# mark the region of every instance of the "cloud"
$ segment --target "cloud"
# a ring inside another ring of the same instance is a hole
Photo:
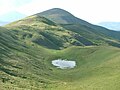
[[[8,12],[14,9],[14,7],[12,3],[13,0],[9,1],[11,0],[0,0],[0,11],[1,13],[0,14],[3,14]]]
[[[13,3],[15,7],[20,7],[29,3],[33,1],[34,0],[13,0]]]
[[[23,6],[24,5],[29,3],[33,1],[34,0],[0,0],[0,13],[1,11],[0,15],[4,15],[4,14],[9,12],[14,11],[18,8]]]

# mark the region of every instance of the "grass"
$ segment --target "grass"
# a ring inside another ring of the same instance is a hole
[[[120,45],[119,41],[115,38],[108,36],[110,35],[103,34],[103,32],[99,32],[87,26],[76,24],[67,24],[59,25],[45,18],[38,15],[33,15],[20,20],[9,24],[4,27],[7,28],[13,32],[16,37],[16,39],[20,40],[24,40],[25,43],[29,43],[31,42],[42,46],[46,48],[53,49],[62,49],[71,46],[75,45],[76,46],[82,46],[99,45],[108,45],[118,47],[120,47]]]
[[[9,28],[7,29],[0,27],[0,89],[3,90],[119,90],[120,86],[120,55],[120,48],[115,47],[107,45],[107,43],[102,40],[101,41],[97,40],[99,42],[103,44],[100,46],[85,46],[84,43],[83,44],[81,40],[75,38],[75,36],[79,36],[84,41],[88,42],[88,41],[92,42],[92,41],[81,36],[80,32],[72,31],[73,30],[68,30],[44,18],[36,16],[31,16],[29,17],[21,20],[10,24],[4,27]],[[75,68],[71,69],[64,69],[64,70],[57,68],[51,64],[51,61],[56,59],[63,59],[72,60],[76,61],[77,65]],[[103,36],[104,40],[108,40],[108,38]],[[114,40],[108,43],[114,42],[117,42],[119,44],[116,40],[114,41]],[[77,46],[78,44],[79,42],[79,46]]]
[[[72,60],[76,60],[77,64],[76,68],[68,70],[64,70],[56,69],[54,72],[55,75],[58,81],[59,79],[61,83],[59,83],[53,88],[51,89],[53,90],[57,89],[57,90],[61,89],[68,90],[119,90],[119,83],[120,85],[119,78],[120,77],[119,74],[120,74],[119,69],[120,68],[119,65],[119,53],[120,55],[119,49],[111,47],[105,48],[107,47],[97,47],[83,48],[73,47],[71,48],[66,50],[60,51],[62,52],[61,56],[62,58],[66,58]],[[49,87],[48,90],[50,90]]]
[[[120,59],[119,53],[120,55],[120,50],[119,48],[111,47],[106,47],[102,46],[98,47],[99,46],[83,47],[78,47],[76,46],[72,47],[62,50],[57,50],[47,49],[42,47],[38,45],[37,45],[33,47],[23,48],[24,51],[13,50],[11,55],[8,56],[10,57],[6,57],[2,58],[8,63],[12,65],[11,66],[7,65],[3,65],[5,69],[1,69],[1,83],[0,88],[4,90],[11,90],[15,89],[20,90],[24,89],[27,90],[31,89],[36,90],[87,90],[119,90],[119,86],[120,82],[119,81],[120,73],[119,71],[120,67],[119,63],[120,63],[119,59]],[[77,62],[77,66],[75,68],[62,70],[55,67],[51,64],[51,61],[59,58],[71,60],[75,60]],[[6,71],[4,70],[8,70],[8,72]]]

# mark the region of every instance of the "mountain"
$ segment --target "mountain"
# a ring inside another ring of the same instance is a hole
[[[108,38],[112,38],[115,39],[120,40],[120,33],[115,31],[113,31],[103,27],[91,24],[90,23],[76,17],[70,13],[62,9],[56,8],[54,8],[37,14],[36,15],[45,17],[46,18],[56,23],[61,25],[63,27],[69,30],[71,30],[75,32],[80,34],[80,35],[84,37],[88,40],[93,41],[93,39],[96,43],[96,41],[100,41],[102,40],[103,42],[106,37]],[[112,42],[107,39],[104,41],[108,43],[108,41],[110,45],[111,43]],[[104,40],[103,38],[104,36]],[[116,45],[115,43],[114,45]],[[101,42],[100,43],[101,45]]]
[[[13,12],[10,12],[0,16],[0,21],[9,23],[23,18],[27,16],[25,15],[15,11],[11,11]]]
[[[73,15],[67,11],[59,8],[55,8],[45,11],[42,12],[35,15],[46,17],[44,18],[47,18],[52,21],[58,24],[76,24],[81,23],[83,26],[84,24],[87,25],[88,23],[88,22],[81,20]]]
[[[118,47],[120,47],[120,42],[116,38],[110,37],[110,36],[94,30],[87,26],[72,24],[66,24],[58,25],[50,20],[38,15],[33,15],[15,22],[12,23],[5,26],[6,28],[16,31],[17,29],[17,33],[16,34],[21,36],[25,42],[29,40],[30,42],[35,43],[44,47],[50,48],[53,49],[60,49],[68,47],[72,45],[79,46],[83,46],[100,45],[110,45]],[[112,34],[110,35],[113,35],[115,33],[117,35],[119,35],[120,33],[110,31]],[[26,33],[26,35],[23,34]]]
[[[35,15],[46,17],[44,18],[46,18],[58,24],[64,24],[62,25],[68,24],[70,27],[71,23],[73,25],[79,25],[77,24],[82,25],[83,25],[84,28],[84,26],[95,30],[91,31],[94,32],[92,31],[96,32],[101,33],[108,36],[118,39],[120,34],[116,34],[119,32],[111,31],[108,29],[100,26],[94,25],[90,23],[76,17],[70,13],[65,10],[57,8],[55,8],[45,11],[42,12]],[[111,34],[112,32],[112,36]]]
[[[97,25],[99,25],[107,28],[113,30],[120,31],[120,22],[102,22]]]
[[[120,71],[119,73],[120,67],[120,49],[119,32],[106,29],[102,27],[93,25],[82,20],[82,21],[87,23],[87,25],[78,23],[75,23],[74,18],[72,22],[60,24],[43,16],[40,16],[40,14],[37,14],[30,16],[3,26],[5,27],[0,27],[0,89],[3,90],[95,90],[119,90],[120,86]],[[56,60],[58,59],[64,59],[70,61],[72,60],[76,62],[75,68],[60,69],[52,65],[52,60]],[[61,10],[60,8],[56,10]]]

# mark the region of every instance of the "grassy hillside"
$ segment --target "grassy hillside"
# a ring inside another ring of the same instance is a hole
[[[96,27],[97,29],[85,25],[79,24],[62,24],[60,25],[44,17],[37,15],[33,15],[28,17],[27,17],[18,21],[11,23],[3,27],[0,27],[0,89],[3,90],[119,90],[120,86],[120,48],[120,44],[117,32],[107,30],[101,27]],[[51,61],[56,59],[63,59],[72,60],[76,61],[76,67],[71,69],[61,69],[56,67],[51,64]],[[115,33],[112,35],[111,32]]]
[[[74,60],[78,63],[77,64],[76,68],[75,68],[71,70],[57,70],[57,76],[59,76],[60,80],[64,81],[64,84],[59,85],[55,89],[51,89],[53,90],[57,89],[72,90],[95,90],[93,89],[100,90],[118,90],[120,88],[119,85],[120,84],[119,79],[120,75],[119,74],[119,53],[119,49],[111,47],[105,48],[107,47],[93,47],[79,48],[73,47],[62,51],[62,58],[66,58],[70,60]]]
[[[87,41],[90,41],[95,44],[99,45],[103,44],[107,44],[106,43],[110,45],[120,47],[120,39],[119,35],[120,37],[120,32],[109,30],[103,27],[91,24],[83,20],[76,17],[70,13],[62,9],[56,8],[54,8],[49,10],[36,14],[38,16],[42,16],[48,19],[49,19],[54,22],[58,24],[59,24],[66,29],[80,34],[82,38],[83,37],[85,37],[81,40],[82,39],[78,39],[81,41],[85,41],[86,42],[83,44],[88,45],[90,44],[91,46],[91,43]],[[88,42],[87,44],[85,43]]]
[[[119,71],[120,67],[119,63],[120,55],[119,57],[120,52],[120,48],[110,47],[93,47],[95,46],[87,47],[75,47],[77,46],[72,47],[62,50],[52,50],[43,48],[37,45],[33,47],[30,46],[26,48],[25,48],[21,46],[23,50],[22,51],[14,49],[10,47],[7,47],[12,51],[3,58],[2,59],[5,63],[1,62],[0,75],[0,79],[1,83],[0,84],[0,88],[3,90],[14,90],[12,89],[21,90],[30,90],[28,89],[37,90],[63,90],[61,89],[68,90],[95,90],[93,89],[102,90],[119,90],[119,86],[120,82],[119,81],[120,73]],[[58,68],[57,68],[51,64],[51,61],[58,58],[71,60],[75,60],[77,64],[76,68],[62,70]]]
[[[83,46],[100,45],[109,45],[117,47],[120,47],[120,43],[118,39],[106,34],[111,33],[111,31],[106,31],[109,33],[105,34],[100,31],[97,30],[97,31],[87,26],[82,25],[78,24],[65,24],[59,25],[45,18],[38,15],[34,15],[12,23],[5,26],[7,28],[11,30],[16,36],[18,40],[22,40],[25,42],[23,43],[33,44],[31,45],[37,44],[43,46],[47,48],[54,49],[61,49],[72,46],[72,45],[77,46]]]
[[[94,26],[97,28],[96,29],[90,28],[90,27],[78,24],[62,24],[62,28],[63,26],[64,28],[77,33],[81,35],[83,37],[91,41],[92,42],[96,43],[96,45],[105,45],[106,44],[117,47],[120,47],[120,43],[119,36],[120,33],[115,31],[107,30],[104,28],[98,26]]]
[[[30,43],[36,44],[52,49],[60,49],[68,47],[73,45],[80,46],[97,45],[93,42],[92,42],[88,39],[83,37],[79,34],[75,32],[68,30],[45,18],[40,16],[34,15],[29,17],[28,17],[24,19],[14,22],[5,26],[7,28],[11,30],[15,33],[15,34],[19,40],[24,40],[25,43],[32,42]],[[78,37],[78,38],[76,37],[77,35]],[[79,38],[81,39],[78,39]]]
[[[21,41],[19,41],[12,31],[13,30],[8,30],[4,28],[0,28],[0,50],[0,81],[0,88],[3,90],[12,90],[14,89],[19,90],[23,90],[23,89],[27,90],[31,89],[36,90],[63,90],[61,89],[68,90],[95,90],[93,89],[102,90],[119,90],[119,86],[120,82],[119,81],[120,73],[119,71],[120,67],[119,63],[120,55],[119,57],[120,52],[120,48],[100,46],[100,47],[97,46],[79,47],[76,46],[67,48],[68,49],[60,50],[56,50],[48,49],[44,48],[39,45],[35,44],[24,43],[21,38]],[[62,70],[55,67],[51,64],[51,61],[55,59],[59,59],[59,58],[63,59],[74,60],[76,61],[77,65],[75,68],[71,69]]]
[[[39,88],[41,88],[45,86],[46,84],[50,82],[50,80],[46,78],[49,73],[50,69],[45,64],[44,59],[45,59],[52,55],[51,54],[49,51],[50,50],[45,49],[42,47],[38,45],[33,45],[35,46],[29,45],[27,44],[22,41],[18,41],[17,37],[13,36],[14,32],[13,32],[9,30],[3,29],[5,28],[0,28],[0,63],[0,89],[3,90],[9,90],[18,89],[16,90],[23,89],[34,89],[38,88],[35,86],[39,85]],[[28,86],[32,86],[28,88],[27,88]],[[34,84],[39,83],[36,85]],[[36,81],[37,79],[37,83]]]

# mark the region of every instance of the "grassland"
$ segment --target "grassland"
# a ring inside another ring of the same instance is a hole
[[[120,60],[119,62],[120,56],[120,50],[119,48],[111,47],[106,47],[102,46],[98,47],[94,46],[88,47],[82,47],[76,46],[72,47],[62,50],[57,50],[47,49],[40,46],[35,46],[33,47],[23,48],[24,51],[20,52],[22,51],[12,49],[12,53],[7,56],[3,58],[4,62],[10,64],[2,64],[0,73],[1,78],[0,79],[1,80],[0,87],[3,90],[14,90],[12,89],[21,90],[119,90],[120,86],[119,87],[120,81],[120,70],[119,72],[120,66]],[[59,58],[71,60],[75,60],[77,62],[77,66],[75,68],[62,70],[55,67],[51,64],[51,61]]]
[[[97,27],[97,29],[90,27],[82,25],[76,24],[68,24],[60,25],[36,14],[37,15],[30,16],[2,27],[0,27],[0,90],[119,90],[120,88],[120,48],[119,35],[120,33],[104,29],[101,27]],[[51,64],[51,61],[56,59],[63,59],[72,60],[76,61],[76,67],[71,69],[61,69],[57,68]]]

